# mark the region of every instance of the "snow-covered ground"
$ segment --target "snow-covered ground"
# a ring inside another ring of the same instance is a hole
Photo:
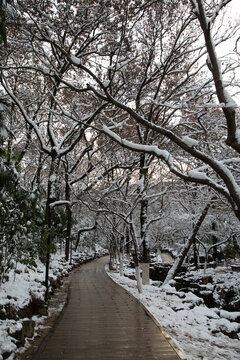
[[[40,299],[44,300],[44,287],[42,283],[44,282],[44,266],[39,261],[37,264],[37,272],[35,269],[29,269],[26,265],[18,264],[18,268],[9,272],[9,280],[0,286],[0,307],[10,306],[17,311],[27,306],[31,299],[31,294],[35,294]],[[0,360],[3,360],[2,354],[9,352],[9,353],[17,351],[16,340],[10,335],[19,330],[21,330],[23,322],[15,320],[7,320],[0,320]]]
[[[182,351],[188,360],[240,360],[240,339],[233,339],[223,334],[225,328],[228,333],[232,329],[240,331],[240,323],[229,321],[232,319],[240,319],[240,312],[229,312],[213,308],[211,309],[205,306],[202,299],[198,297],[191,292],[186,293],[178,291],[172,286],[168,285],[161,287],[156,286],[156,282],[151,281],[151,285],[143,285],[143,294],[139,294],[136,287],[136,281],[124,276],[121,277],[117,272],[108,272],[109,276],[116,282],[123,287],[139,300],[153,315]],[[239,273],[235,273],[233,276],[232,282],[240,284]],[[224,274],[221,274],[221,280],[225,283]],[[129,274],[129,270],[125,270],[126,275]]]

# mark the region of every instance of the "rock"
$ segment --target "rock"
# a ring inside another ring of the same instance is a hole
[[[17,315],[20,319],[27,318],[31,318],[33,314],[33,307],[31,302],[29,303],[23,308],[17,310]]]
[[[8,282],[9,280],[9,275],[5,274],[2,279],[2,283]]]
[[[141,263],[142,275],[142,284],[144,285],[148,285],[149,283],[149,263]]]
[[[125,277],[127,277],[132,280],[136,280],[136,279],[135,275],[131,274],[124,274]]]
[[[0,320],[6,320],[7,318],[6,312],[4,306],[2,305],[0,305]]]
[[[44,316],[48,316],[48,309],[46,304],[45,306],[41,307],[38,308],[38,312],[36,312],[40,315]]]
[[[240,264],[235,264],[237,265],[232,265],[231,267],[233,272],[234,271],[240,272]]]
[[[2,355],[3,360],[8,359],[10,357],[11,353],[12,352],[6,351],[8,352],[4,352]]]
[[[48,316],[48,312],[47,303],[43,300],[42,299],[37,297],[33,294],[31,294],[32,299],[31,300],[32,304],[33,314],[38,315]]]
[[[25,341],[25,338],[32,338],[34,334],[35,322],[34,320],[30,319],[24,319],[22,323],[22,329],[21,340],[24,341]]]
[[[240,312],[238,311],[234,312],[230,312],[225,310],[219,310],[219,314],[218,315],[222,318],[229,320],[230,322],[234,322],[240,324]]]
[[[13,328],[9,328],[8,330],[8,334],[13,338],[18,341],[16,342],[15,340],[15,344],[18,348],[19,347],[22,345],[21,340],[22,326],[19,321],[18,323],[15,323],[18,325]]]
[[[239,339],[238,334],[239,336],[239,329],[237,330],[230,330],[232,331],[228,330],[230,329],[220,328],[220,331],[225,335],[233,339]]]
[[[175,288],[179,291],[188,292],[190,291],[195,295],[203,299],[206,306],[210,307],[215,307],[216,305],[215,299],[213,293],[213,292],[215,285],[211,285],[213,284],[213,277],[209,275],[202,275],[198,278],[197,279],[188,275],[186,276],[181,277],[179,276],[175,277],[176,285],[175,283]]]
[[[213,292],[210,290],[202,290],[199,292],[199,296],[203,298],[205,305],[210,308],[215,306],[215,301],[213,296]]]
[[[212,285],[213,281],[213,277],[208,275],[206,276],[202,276],[201,279],[201,283],[205,285],[211,283]]]
[[[215,291],[218,293],[217,306],[224,310],[232,312],[239,311],[240,307],[240,304],[239,291],[236,287],[232,286],[228,288],[223,287],[217,285]]]
[[[17,344],[16,342],[17,347],[23,346],[26,338],[32,338],[34,334],[35,323],[36,322],[31,319],[24,319],[21,324],[22,325],[20,329],[18,329],[13,332],[9,331],[9,335],[13,337],[13,338],[17,340]]]
[[[10,303],[8,303],[4,306],[6,314],[6,318],[14,320],[17,320],[18,319],[16,307],[12,304]]]
[[[164,281],[171,266],[170,264],[166,264],[154,263],[150,265],[150,277],[152,280],[164,282]]]
[[[23,272],[19,269],[16,269],[14,270],[16,274],[21,274]]]

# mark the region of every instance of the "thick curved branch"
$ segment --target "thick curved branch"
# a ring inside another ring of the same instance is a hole
[[[240,144],[236,120],[236,113],[237,105],[226,89],[223,79],[221,65],[219,61],[215,49],[215,45],[211,33],[211,27],[212,23],[211,19],[208,19],[205,11],[204,4],[202,0],[191,0],[191,2],[194,7],[194,11],[198,19],[204,35],[206,48],[208,53],[207,65],[212,74],[216,90],[217,95],[219,102],[222,106],[222,109],[226,119],[227,124],[228,132],[226,143],[234,149],[240,154]],[[230,0],[225,1],[221,1],[218,7],[218,13],[215,12],[215,17],[216,17],[221,8],[225,6]]]
[[[45,145],[43,138],[38,127],[35,122],[31,120],[24,109],[23,105],[21,103],[11,90],[3,73],[1,73],[0,80],[2,85],[6,91],[7,93],[17,106],[19,109],[22,115],[25,120],[34,130],[40,143],[41,147],[42,150],[49,155],[51,154],[51,152],[49,148]]]
[[[171,131],[162,127],[152,123],[141,116],[128,106],[120,102],[115,99],[105,90],[105,96],[93,87],[89,85],[89,90],[93,91],[96,95],[105,101],[108,101],[113,104],[117,107],[125,111],[135,119],[139,123],[166,137],[172,141],[181,148],[194,157],[200,160],[206,164],[216,172],[221,179],[222,179],[228,190],[229,194],[226,191],[224,194],[233,206],[233,202],[238,206],[233,208],[238,217],[240,217],[240,191],[239,187],[228,168],[221,162],[214,159],[210,156],[198,150],[193,146],[189,145]],[[150,154],[154,154],[167,162],[168,160],[164,157],[162,152],[160,157],[159,148],[153,147],[148,149]],[[119,138],[118,141],[121,145],[125,145],[126,148],[128,144],[126,141]],[[134,145],[131,149],[137,151],[143,151],[147,149],[138,149],[138,145]],[[110,128],[108,131],[106,127],[102,129],[109,135]],[[216,190],[222,194],[224,193],[222,191]],[[170,162],[169,166],[172,171]],[[117,142],[117,137],[114,135]]]

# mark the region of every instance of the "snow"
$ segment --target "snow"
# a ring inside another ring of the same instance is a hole
[[[54,182],[56,181],[56,175],[54,174],[52,174],[49,179],[49,181],[53,183]]]
[[[25,265],[19,264],[16,270],[12,270],[9,274],[9,281],[1,285],[0,290],[0,305],[5,305],[6,303],[10,303],[18,308],[22,308],[27,305],[31,297],[31,293],[37,293],[41,299],[44,293],[44,288],[41,283],[44,281],[44,268],[43,264],[39,261],[37,261],[38,271],[37,273],[33,268],[32,270],[28,268]],[[14,271],[20,272],[21,276]]]
[[[104,125],[102,129],[104,133],[123,146],[132,150],[140,152],[144,152],[152,154],[162,159],[171,167],[173,161],[172,157],[168,151],[159,149],[158,147],[153,145],[149,145],[137,144],[124,139],[123,139],[115,133],[108,128],[108,127]]]
[[[143,192],[144,188],[144,177],[142,176],[138,181],[139,189],[140,187],[140,192]]]
[[[3,138],[8,136],[8,135],[7,131],[5,127],[1,127],[0,130],[0,137],[4,137]]]
[[[80,58],[77,57],[73,55],[70,57],[72,63],[75,65],[80,65],[81,63],[81,62]]]
[[[51,207],[60,206],[66,205],[71,206],[71,202],[66,200],[59,200],[57,201],[56,201],[50,204]]]
[[[1,353],[4,353],[9,352],[7,353],[15,352],[17,348],[17,347],[14,342],[12,342],[10,338],[7,330],[12,326],[13,321],[9,321],[4,324],[6,326],[1,326],[1,322],[0,325],[0,360],[3,360]]]
[[[39,262],[37,262],[38,268],[38,273],[33,268],[31,271],[28,267],[19,263],[17,268],[18,274],[13,269],[9,274],[9,280],[0,286],[0,305],[1,307],[8,304],[12,306],[15,310],[21,309],[28,305],[31,299],[31,296],[35,295],[34,296],[43,300],[45,288],[42,284],[44,280],[44,269],[43,265]],[[13,352],[17,351],[16,340],[9,335],[12,334],[16,331],[22,328],[21,321],[11,320],[0,320],[0,360],[3,359],[2,355],[6,352]]]
[[[190,147],[197,146],[199,142],[198,141],[187,136],[184,136],[182,139],[185,144]]]
[[[237,143],[240,144],[240,129],[237,129],[236,132],[235,136],[236,136]]]
[[[202,299],[190,292],[185,293],[178,291],[172,286],[168,284],[160,288],[156,286],[156,282],[152,281],[150,285],[143,285],[143,292],[139,295],[136,285],[136,281],[112,272],[108,272],[110,277],[134,296],[148,309],[185,355],[188,360],[239,360],[239,340],[230,338],[221,332],[225,330],[228,332],[240,330],[240,324],[236,322],[232,322],[228,321],[239,319],[240,312],[229,313],[229,312],[213,308],[209,308],[205,306]],[[223,280],[223,274],[217,274],[218,277]],[[226,280],[229,281],[229,274],[226,274]],[[123,272],[127,275],[127,270]]]
[[[189,172],[189,176],[196,179],[201,179],[205,180],[207,179],[207,175],[205,173],[197,171],[198,170],[192,170]]]
[[[236,321],[238,320],[236,319],[240,319],[240,311],[238,312],[231,312],[231,313],[227,311],[223,310],[220,310],[220,316],[223,318],[225,318],[229,320]]]
[[[234,108],[232,109],[238,108],[238,106],[236,102],[235,102],[233,98],[228,92],[226,89],[227,88],[223,88],[225,100],[226,100],[225,107],[230,108]]]
[[[111,81],[107,80],[103,82],[103,86],[107,88],[109,86],[110,82]]]

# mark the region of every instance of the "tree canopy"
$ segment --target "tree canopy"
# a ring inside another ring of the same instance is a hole
[[[132,241],[137,258],[149,262],[149,248],[153,245],[157,226],[161,229],[158,240],[167,226],[166,215],[176,199],[189,209],[189,195],[193,198],[194,210],[187,211],[195,225],[207,205],[212,211],[210,217],[216,216],[217,211],[230,214],[231,220],[237,227],[240,219],[239,158],[240,149],[238,96],[239,92],[239,24],[228,17],[231,0],[193,0],[129,1],[91,0],[0,1],[0,70],[1,190],[1,258],[8,259],[6,250],[20,242],[19,253],[25,254],[30,238],[38,239],[32,248],[46,263],[46,285],[48,280],[48,269],[51,252],[65,241],[65,258],[70,259],[72,249],[86,233],[96,234],[121,252],[122,246]],[[221,56],[221,50],[226,44],[228,52]],[[178,226],[172,222],[172,232]]]

